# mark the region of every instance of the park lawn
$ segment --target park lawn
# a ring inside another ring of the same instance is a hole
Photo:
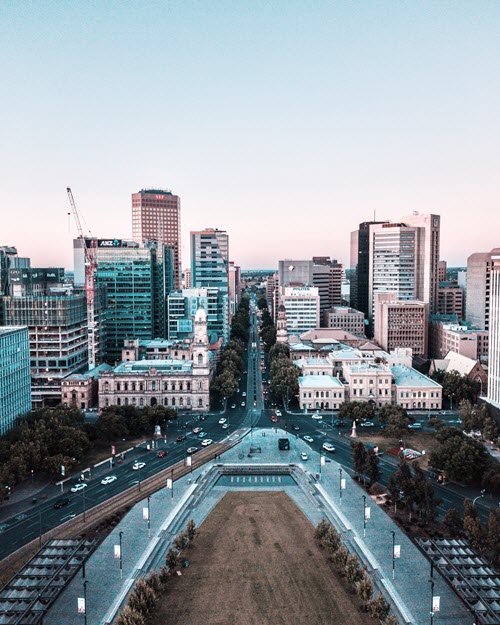
[[[428,463],[429,453],[439,445],[434,433],[419,431],[409,431],[408,435],[404,437],[404,442],[406,447],[421,452],[425,450],[426,453],[417,460],[423,469],[428,469]],[[399,438],[390,438],[374,434],[362,433],[357,439],[364,443],[370,442],[378,446],[380,451],[386,453],[390,450],[400,447]]]
[[[314,538],[314,527],[288,496],[282,492],[240,492],[228,492],[203,523],[196,538],[183,555],[189,562],[189,567],[182,570],[183,574],[170,580],[154,614],[147,621],[148,625],[192,625],[198,623],[205,625],[368,625],[373,625],[373,620],[360,610],[360,601],[348,588],[345,580],[338,575],[323,550],[319,548]]]

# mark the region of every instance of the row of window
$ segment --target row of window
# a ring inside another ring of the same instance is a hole
[[[419,391],[417,392],[413,391],[412,393],[408,392],[401,392],[400,394],[400,398],[410,398],[408,397],[417,398],[424,398],[428,397],[433,398],[438,398],[441,396],[440,395],[437,391],[435,392],[432,391],[429,393],[425,391]]]
[[[302,396],[303,399],[310,398],[312,398],[314,393],[316,398],[329,398],[330,396],[330,392],[328,391],[317,391],[313,392],[304,392]],[[343,399],[344,395],[344,393],[340,392],[332,392],[331,396],[334,398],[338,398]]]
[[[185,398],[181,397],[177,398],[172,396],[169,403],[169,397],[163,397],[163,406],[180,407],[191,407],[192,405],[190,397]],[[138,398],[134,397],[120,397],[116,398],[116,405],[120,406],[137,405],[141,407],[147,404],[143,396]],[[150,405],[162,405],[161,399],[152,398],[150,401]],[[203,407],[203,398],[199,398],[197,402],[197,407]],[[104,402],[106,407],[110,405],[110,401],[107,397]]]
[[[352,390],[352,394],[355,395],[363,396],[363,389],[359,389],[353,388]],[[387,396],[389,393],[389,389],[385,388],[387,389],[378,389],[379,391],[379,395],[383,395],[383,394]],[[373,391],[370,389],[368,393],[368,396],[373,396]]]
[[[115,382],[113,389],[108,381],[104,381],[103,388],[104,392],[109,392],[113,390],[117,392],[125,391],[129,391],[133,392],[138,391],[146,391],[150,390],[152,391],[161,390],[162,384],[159,382],[154,381],[148,382]],[[192,391],[192,382],[174,381],[163,383],[163,391]],[[198,380],[198,390],[202,390],[202,382]]]

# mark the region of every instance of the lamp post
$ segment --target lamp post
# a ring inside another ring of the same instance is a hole
[[[395,531],[391,531],[392,539],[392,574],[393,580],[395,577]]]
[[[429,581],[431,586],[431,599],[430,620],[430,625],[433,625],[434,617],[434,587],[435,585],[433,575],[433,562],[431,561],[430,577]]]
[[[339,491],[340,505],[342,505],[342,472],[343,474],[342,468],[339,468]]]
[[[365,538],[366,534],[366,495],[363,495],[363,535]]]
[[[84,625],[87,625],[87,586],[88,582],[86,579],[83,583],[84,605]]]
[[[138,489],[141,490],[141,464],[139,461],[138,470],[139,474],[138,485]]]
[[[174,494],[174,489],[173,472],[173,467],[171,470],[171,486],[172,484],[171,493],[171,497],[173,500]]]
[[[453,411],[453,395],[455,394],[451,393],[450,396],[450,411]]]
[[[150,516],[150,496],[147,497],[147,498],[148,520],[147,518],[148,524],[148,538],[152,537],[151,536],[151,531]]]
[[[481,492],[482,493],[473,499],[472,505],[475,506],[475,502],[480,498],[484,497],[485,491],[486,493],[485,489],[482,489]]]
[[[120,557],[119,560],[120,575],[120,579],[123,579],[123,561],[122,542],[122,537],[124,532],[120,530],[119,535]]]
[[[86,488],[84,488],[82,489],[83,501],[83,522],[86,522],[86,501],[85,492]]]
[[[40,549],[42,545],[42,514],[40,509],[39,511],[39,545]]]

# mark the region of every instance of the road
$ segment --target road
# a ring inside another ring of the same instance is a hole
[[[140,482],[146,478],[185,458],[189,447],[195,446],[201,448],[201,439],[191,431],[194,426],[203,427],[204,438],[210,438],[216,443],[238,428],[273,427],[271,417],[274,411],[265,407],[262,380],[261,362],[263,354],[259,341],[255,297],[251,302],[249,341],[247,351],[247,372],[243,375],[236,397],[228,400],[229,407],[226,411],[210,413],[204,421],[195,421],[193,415],[179,415],[177,423],[171,423],[165,440],[160,440],[156,449],[147,451],[145,443],[126,455],[124,461],[111,468],[107,463],[93,469],[91,478],[86,481],[87,486],[83,491],[73,494],[68,491],[78,476],[66,483],[63,495],[58,487],[49,484],[43,491],[46,498],[32,505],[30,500],[25,500],[20,512],[18,506],[15,516],[8,516],[9,504],[0,506],[0,559],[6,556],[54,527],[117,494],[131,487],[140,488]],[[323,442],[330,442],[336,447],[335,460],[352,473],[352,459],[350,445],[349,431],[332,427],[333,417],[319,422],[312,419],[310,415],[288,413],[285,411],[277,425],[291,432],[290,437],[309,435],[315,440],[309,444],[314,451],[320,452]],[[454,507],[461,511],[464,497],[473,498],[480,494],[472,489],[453,484],[442,486],[435,483],[436,495],[442,500],[441,511]],[[397,459],[384,455],[380,460],[382,475],[380,482],[385,485],[390,475],[396,469]],[[485,498],[479,500],[476,504],[482,520],[486,521],[489,508],[498,506],[498,502]],[[53,504],[61,498],[68,498],[70,504],[55,510]],[[117,479],[108,485],[101,484],[101,480],[108,475],[115,475]],[[131,468],[136,460],[146,462],[145,467],[136,471]],[[218,421],[225,417],[230,427],[224,430]],[[158,450],[168,450],[168,455],[162,459],[157,456]],[[177,435],[186,433],[186,441],[176,442]],[[293,426],[298,427],[298,431],[293,431]],[[267,356],[264,361],[267,367]]]

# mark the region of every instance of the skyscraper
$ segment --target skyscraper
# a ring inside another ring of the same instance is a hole
[[[467,286],[466,309],[466,321],[483,330],[490,330],[491,282],[492,256],[494,250],[490,252],[480,253],[475,253],[469,256],[467,260]]]
[[[27,327],[0,327],[0,437],[15,425],[15,421],[18,416],[29,413],[31,409],[30,349],[29,338]]]
[[[208,228],[204,230],[191,232],[191,278],[192,288],[216,287],[218,291],[217,319],[216,321],[208,310],[208,321],[209,327],[218,326],[219,337],[221,335],[226,343],[229,338],[229,321],[230,317],[229,302],[229,241],[227,232],[212,228]]]
[[[489,333],[490,331],[489,342],[488,390],[488,401],[497,408],[500,408],[500,248],[496,248],[491,251],[491,275],[490,298],[489,310],[490,314]]]
[[[174,289],[181,289],[181,247],[180,240],[181,234],[180,211],[180,198],[168,190],[144,189],[139,192],[132,194],[132,224],[133,240],[139,242],[153,241],[160,242],[173,250]]]

